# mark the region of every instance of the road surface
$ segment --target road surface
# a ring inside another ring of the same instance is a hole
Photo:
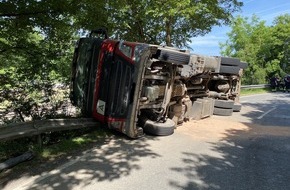
[[[242,97],[240,102],[244,105],[240,113],[234,113],[232,117],[223,117],[215,116],[203,120],[188,122],[176,129],[173,135],[166,137],[154,137],[148,136],[135,140],[129,140],[121,136],[112,137],[100,142],[93,148],[75,156],[68,157],[67,161],[52,169],[39,174],[19,176],[9,180],[1,189],[32,189],[41,190],[50,189],[113,190],[153,190],[204,189],[237,190],[242,189],[257,190],[290,189],[290,166],[289,162],[290,154],[290,93],[271,93],[260,95]]]

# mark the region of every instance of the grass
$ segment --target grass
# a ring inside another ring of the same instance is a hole
[[[94,128],[82,129],[66,131],[50,133],[51,134],[44,134],[42,137],[43,143],[42,147],[37,144],[36,138],[24,138],[6,142],[0,142],[0,163],[12,158],[16,157],[28,151],[32,151],[34,155],[33,159],[26,162],[21,163],[15,166],[11,169],[0,171],[0,181],[5,176],[9,176],[15,174],[19,174],[29,172],[36,172],[39,170],[45,170],[50,167],[54,164],[58,164],[62,160],[67,158],[67,156],[73,155],[86,150],[91,147],[95,147],[97,142],[101,142],[105,140],[105,138],[109,137],[115,134],[113,131],[101,126],[99,126]]]
[[[271,89],[269,88],[263,88],[261,89],[241,89],[241,96],[251,95],[258,94],[266,93],[271,92]]]
[[[11,141],[3,142],[0,143],[0,163],[10,158],[20,155],[29,150],[33,151],[35,155],[36,160],[41,161],[49,160],[53,160],[63,155],[66,155],[73,152],[81,150],[87,146],[95,143],[99,140],[112,135],[111,131],[103,127],[99,126],[95,128],[91,128],[74,130],[58,132],[51,133],[42,135],[42,139],[43,145],[40,147],[36,142],[35,138],[24,138]]]

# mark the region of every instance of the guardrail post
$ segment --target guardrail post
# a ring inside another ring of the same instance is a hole
[[[43,142],[42,141],[41,134],[39,134],[36,136],[37,140],[37,145],[38,145],[41,150],[42,148]]]

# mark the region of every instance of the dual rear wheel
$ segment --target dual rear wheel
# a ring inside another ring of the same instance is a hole
[[[241,109],[241,104],[237,103],[236,103],[232,100],[222,100],[216,99],[214,105],[214,109],[213,113],[214,115],[227,116],[231,116],[233,112],[239,112]]]

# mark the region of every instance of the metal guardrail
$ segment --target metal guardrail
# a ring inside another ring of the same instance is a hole
[[[241,89],[254,89],[267,88],[271,86],[268,84],[260,84],[258,85],[243,85],[242,84]]]
[[[60,131],[65,130],[79,129],[89,127],[93,127],[98,125],[98,122],[91,118],[76,118],[74,119],[56,119],[44,120],[27,122],[19,123],[15,123],[9,124],[0,128],[0,142],[2,141],[11,140],[19,138],[24,137],[36,136],[46,132]]]

